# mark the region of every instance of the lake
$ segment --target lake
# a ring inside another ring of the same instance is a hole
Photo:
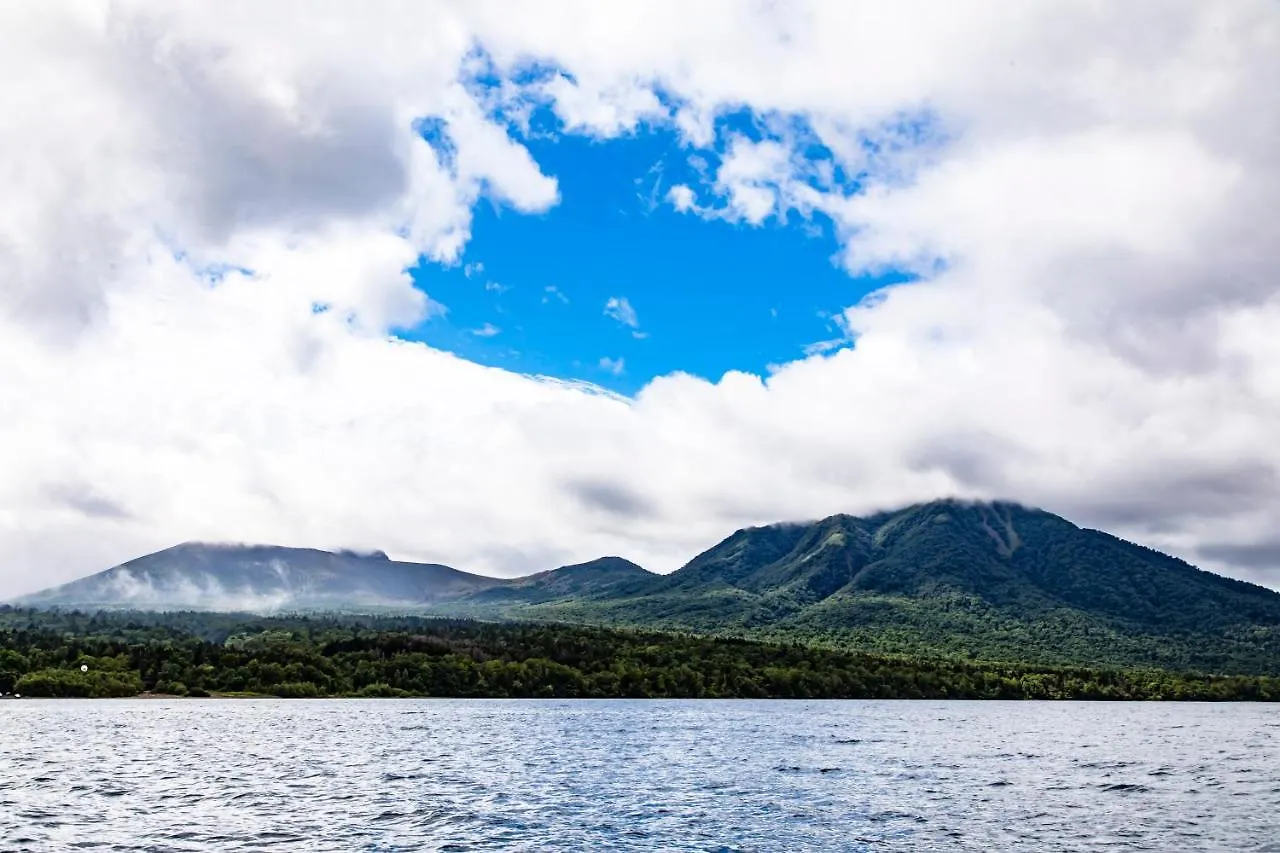
[[[278,851],[659,850],[739,851],[864,850],[1147,850],[1280,851],[1280,707],[1263,705],[837,701],[235,700],[22,700],[0,701],[0,850]]]

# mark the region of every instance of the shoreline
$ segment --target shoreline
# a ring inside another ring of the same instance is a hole
[[[1071,697],[1063,698],[1028,697],[1013,698],[933,697],[809,697],[635,697],[631,696],[557,697],[470,696],[456,695],[386,696],[335,695],[299,697],[284,697],[270,694],[214,693],[207,696],[189,696],[167,693],[144,692],[129,696],[97,697],[2,696],[0,701],[80,702],[93,701],[177,700],[190,701],[266,700],[288,702],[345,701],[411,701],[434,700],[496,702],[733,702],[803,702],[824,703],[847,702],[878,703],[1007,703],[1012,704],[1047,703],[1187,705],[1227,705],[1232,704],[1275,705],[1279,700],[1255,699],[1201,699],[1105,698]]]

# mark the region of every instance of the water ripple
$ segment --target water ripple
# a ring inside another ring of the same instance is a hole
[[[1040,703],[344,700],[340,701],[209,700],[21,701],[0,702],[0,850],[223,851],[553,851],[611,849],[643,851],[974,850],[1280,850],[1280,744],[1271,734],[1277,711],[1269,706]]]

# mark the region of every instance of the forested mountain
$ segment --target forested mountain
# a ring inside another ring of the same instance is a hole
[[[837,515],[812,523],[779,524],[740,530],[668,576],[655,575],[621,558],[611,557],[515,579],[499,580],[435,565],[394,562],[381,556],[248,546],[180,546],[24,600],[25,604],[153,608],[251,609],[274,612],[395,610],[489,619],[566,622],[684,630],[899,653],[1057,664],[1148,666],[1209,671],[1280,674],[1280,593],[1200,570],[1180,560],[1019,504],[939,501],[863,517]]]
[[[840,514],[810,524],[784,524],[740,530],[672,574],[616,588],[605,598],[568,597],[507,609],[506,616],[736,633],[753,637],[798,638],[846,647],[990,659],[1122,665],[1145,665],[1221,671],[1280,672],[1280,593],[1202,571],[1182,561],[1098,531],[1082,529],[1053,514],[1012,504],[940,501],[860,518]]]

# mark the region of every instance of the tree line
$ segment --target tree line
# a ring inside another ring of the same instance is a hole
[[[429,697],[913,699],[1280,700],[1280,679],[1260,676],[1226,676],[1153,670],[1102,669],[980,662],[835,650],[794,643],[771,643],[683,634],[546,624],[513,624],[407,617],[260,617],[238,614],[65,613],[0,607],[0,692],[33,697],[120,697],[151,692],[183,696],[256,695],[283,697]]]

